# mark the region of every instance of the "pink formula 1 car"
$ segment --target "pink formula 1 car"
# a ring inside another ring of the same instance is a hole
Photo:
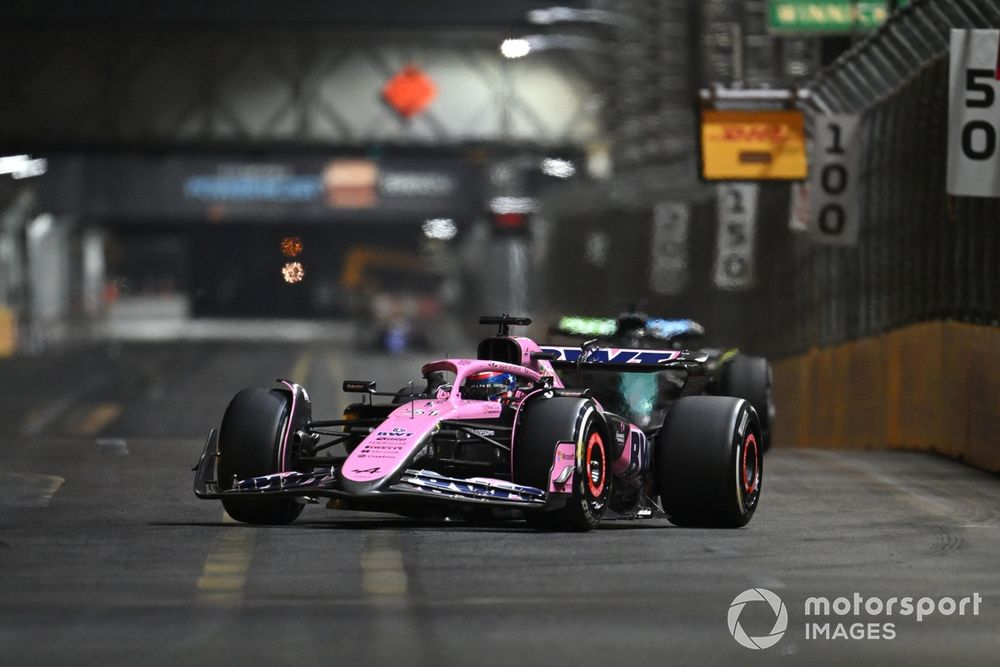
[[[480,323],[499,325],[499,333],[480,342],[476,359],[447,359],[424,364],[425,389],[378,392],[374,381],[344,381],[343,390],[362,394],[362,400],[349,406],[341,420],[313,420],[309,398],[301,386],[281,380],[282,388],[243,390],[231,401],[219,429],[213,429],[196,469],[195,492],[199,498],[220,499],[229,515],[242,522],[261,524],[291,523],[306,503],[326,496],[330,508],[390,512],[413,516],[452,516],[512,518],[522,516],[530,526],[546,530],[591,530],[606,516],[637,518],[662,512],[676,525],[740,527],[752,518],[761,494],[763,459],[759,418],[749,402],[740,398],[701,395],[710,379],[704,354],[667,350],[599,348],[594,342],[575,347],[540,346],[530,339],[509,334],[510,325],[530,325],[530,320],[505,316],[481,318]]]

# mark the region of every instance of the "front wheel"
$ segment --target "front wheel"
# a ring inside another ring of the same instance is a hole
[[[231,489],[234,481],[281,472],[289,463],[291,455],[281,447],[287,423],[291,416],[291,397],[288,391],[273,389],[245,389],[236,395],[226,410],[219,433],[218,483],[222,490]],[[227,513],[237,521],[253,524],[286,524],[296,520],[304,506],[295,498],[256,498],[234,497],[222,499],[222,503]],[[278,461],[283,454],[286,461]]]
[[[557,497],[555,502],[565,502],[561,507],[545,510],[534,510],[526,514],[527,522],[534,528],[547,531],[589,531],[598,525],[607,507],[611,492],[611,443],[607,437],[604,422],[592,400],[568,397],[555,397],[546,399],[538,399],[525,407],[517,428],[517,439],[513,453],[513,465],[514,481],[541,489],[549,489],[557,442],[568,442],[574,445],[574,463],[571,492],[568,496]]]
[[[763,452],[760,425],[756,411],[747,400],[732,397],[695,396],[678,399],[669,411],[660,434],[656,452],[655,480],[665,511],[672,523],[684,526],[739,527],[748,524],[756,509],[760,498],[763,475]]]

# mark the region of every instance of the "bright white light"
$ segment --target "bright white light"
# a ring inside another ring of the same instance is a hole
[[[576,169],[573,163],[567,160],[556,158],[546,158],[541,161],[540,166],[542,172],[546,175],[559,178],[568,178],[572,176],[576,173]]]
[[[9,174],[22,168],[25,163],[31,159],[28,155],[12,155],[8,156],[0,157],[0,174]]]
[[[501,196],[491,199],[489,203],[490,211],[497,214],[520,213],[531,213],[538,209],[538,202],[534,198],[526,197]]]
[[[540,8],[528,11],[526,16],[529,23],[540,25],[551,25],[556,19],[552,14],[548,8]]]
[[[500,50],[503,56],[510,59],[520,58],[526,56],[531,50],[531,46],[528,40],[521,38],[508,38],[503,41],[500,47]]]
[[[45,174],[47,170],[47,160],[42,158],[38,159],[33,159],[28,155],[13,155],[9,156],[0,157],[0,174],[9,174],[16,179],[28,178]]]
[[[447,241],[455,237],[458,230],[456,224],[452,219],[444,218],[427,219],[423,224],[422,228],[424,234],[427,238]]]
[[[603,266],[607,263],[610,247],[610,239],[608,235],[602,232],[597,232],[590,234],[587,238],[585,248],[585,257],[587,262],[595,266]]]
[[[282,275],[286,283],[292,284],[300,282],[304,279],[305,272],[304,268],[300,262],[287,262],[282,268]]]
[[[45,236],[52,230],[55,220],[52,214],[48,213],[42,213],[35,218],[29,225],[27,230],[27,234],[30,240],[37,242]]]

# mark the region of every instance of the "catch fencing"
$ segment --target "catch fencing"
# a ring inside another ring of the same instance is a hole
[[[714,199],[703,192],[691,202],[685,288],[677,295],[656,295],[649,288],[652,207],[628,206],[556,225],[561,252],[553,258],[553,276],[574,275],[573,280],[554,278],[546,284],[545,306],[551,314],[560,311],[608,313],[634,304],[654,314],[696,318],[707,326],[710,343],[733,344],[775,358],[878,334],[920,321],[949,320],[1000,326],[1000,199],[951,196],[946,193],[949,76],[948,49],[951,28],[1000,28],[1000,0],[916,0],[880,29],[820,72],[808,86],[813,114],[844,113],[860,115],[861,164],[859,189],[860,226],[856,245],[827,246],[789,228],[791,189],[787,183],[762,184],[759,191],[754,285],[741,291],[723,291],[711,284],[715,228]],[[589,266],[588,257],[601,233],[608,234],[606,258]]]
[[[953,320],[997,326],[1000,319],[1000,199],[949,196],[946,191],[948,112],[948,47],[951,28],[1000,28],[1000,2],[985,0],[926,1],[914,3],[878,32],[822,72],[810,86],[813,103],[823,111],[862,115],[862,177],[859,192],[861,216],[858,243],[853,247],[825,247],[793,235],[784,242],[759,245],[759,263],[768,273],[760,295],[765,308],[754,330],[752,344],[772,354],[786,354],[881,333],[911,323],[930,320]],[[788,215],[780,206],[761,211],[762,221]]]

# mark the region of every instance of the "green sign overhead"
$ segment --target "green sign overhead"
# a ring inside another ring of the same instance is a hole
[[[841,34],[875,30],[885,22],[890,12],[888,0],[769,0],[768,24],[770,32],[786,34]]]

